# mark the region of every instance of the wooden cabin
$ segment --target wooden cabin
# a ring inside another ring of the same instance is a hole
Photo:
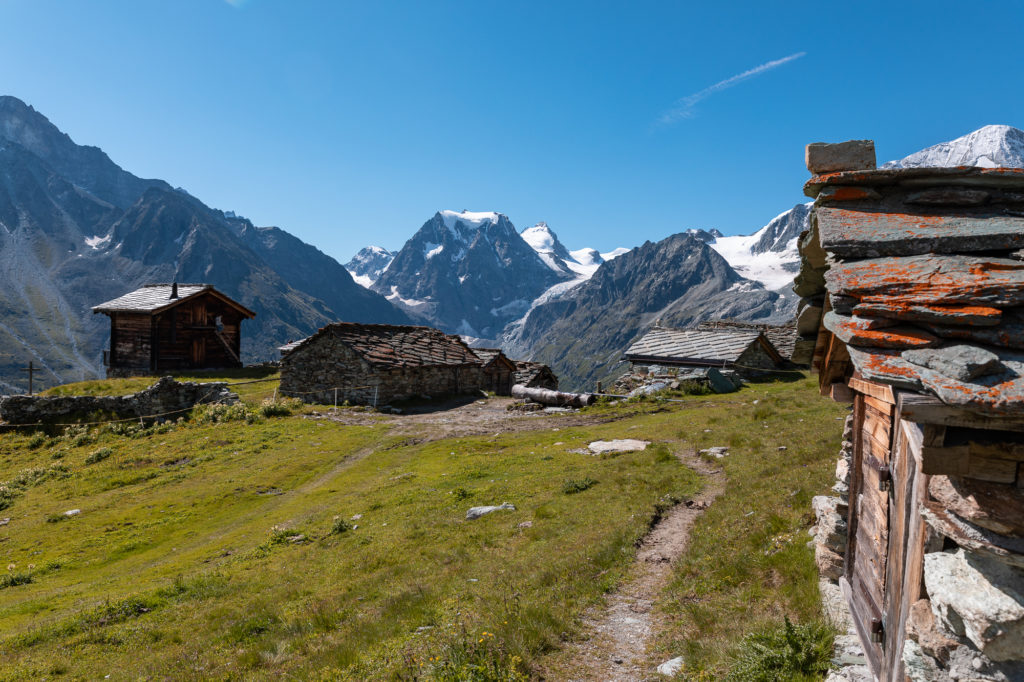
[[[697,368],[710,367],[734,369],[739,373],[749,376],[780,369],[786,363],[762,329],[730,326],[691,329],[653,328],[626,350],[625,357],[634,367],[653,365]]]
[[[802,266],[794,290],[805,299],[803,310],[818,311],[813,367],[819,374],[821,394],[852,404],[844,459],[840,461],[839,498],[814,505],[840,511],[842,522],[827,522],[828,512],[818,514],[819,526],[843,541],[830,546],[819,537],[816,555],[820,569],[838,579],[873,677],[881,681],[959,679],[1024,680],[1024,245],[1024,170],[1000,168],[918,168],[874,170],[874,164],[819,167],[810,160],[825,151],[841,158],[843,150],[808,150],[809,168],[814,174],[804,189],[815,201],[809,229],[800,239]]]
[[[129,376],[188,370],[241,367],[241,322],[255,317],[255,313],[207,284],[149,284],[91,309],[95,313],[107,314],[111,319],[110,347],[103,354],[108,376]]]
[[[314,334],[282,351],[280,390],[282,394],[299,398],[306,402],[328,404],[345,402],[374,405],[418,397],[463,394],[479,395],[487,383],[480,360],[460,338],[430,327],[339,322],[324,326]]]
[[[516,365],[500,349],[478,348],[472,348],[473,353],[478,357],[482,365],[485,379],[484,390],[489,391],[501,396],[510,396],[516,373]]]

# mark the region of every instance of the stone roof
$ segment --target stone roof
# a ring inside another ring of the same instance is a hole
[[[255,313],[218,291],[210,284],[149,284],[92,308],[93,313],[111,313],[118,312],[154,314],[178,305],[205,292],[211,292],[249,317],[254,317]],[[171,298],[175,285],[177,289],[177,298]]]
[[[782,325],[759,324],[735,320],[711,320],[698,323],[698,329],[720,329],[755,330],[763,332],[773,347],[778,351],[780,355],[787,358],[792,355],[798,336],[795,321]]]
[[[722,365],[735,362],[743,352],[762,338],[762,331],[755,329],[724,328],[686,329],[654,328],[626,350],[625,356],[632,361],[638,361],[685,364],[707,364]]]
[[[470,348],[473,353],[485,367],[496,360],[504,362],[513,367],[515,366],[513,362],[505,356],[500,349],[484,348]]]
[[[527,385],[541,373],[545,371],[557,380],[557,379],[550,367],[544,364],[530,361],[516,360],[514,363],[516,368],[515,383],[518,384]]]
[[[947,404],[983,412],[1024,413],[1024,251],[1024,169],[915,168],[840,172],[813,176],[804,191],[816,199],[810,230],[801,241],[802,267],[797,286],[804,297],[827,296],[823,327],[846,345],[850,362],[863,378],[907,389],[931,393]],[[824,364],[821,341],[816,365]]]
[[[457,336],[445,334],[439,330],[422,326],[371,324],[340,322],[325,326],[313,335],[294,345],[293,352],[315,342],[320,338],[329,335],[341,341],[372,366],[383,369],[410,367],[479,365],[480,361],[470,348]]]

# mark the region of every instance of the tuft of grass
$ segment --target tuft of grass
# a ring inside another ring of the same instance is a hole
[[[102,447],[95,450],[86,457],[85,464],[89,465],[97,463],[110,457],[113,453],[113,449],[109,447]]]
[[[0,575],[0,589],[3,589],[15,586],[28,584],[33,582],[33,578],[31,573],[22,572],[20,573],[8,572],[8,573]]]
[[[330,533],[334,535],[340,535],[353,529],[353,526],[346,520],[338,516],[334,521],[331,527]]]
[[[572,479],[565,481],[562,487],[562,492],[568,495],[582,492],[592,487],[599,482],[589,477],[585,477],[580,479]]]
[[[745,636],[735,660],[726,678],[727,682],[774,682],[778,680],[806,681],[811,682],[822,679],[830,670],[834,635],[833,629],[819,621],[802,624],[793,624],[788,616],[784,616],[784,622],[768,629]]]

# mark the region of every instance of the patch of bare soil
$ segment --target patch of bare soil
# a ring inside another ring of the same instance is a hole
[[[684,464],[706,477],[708,483],[699,495],[675,506],[662,517],[643,540],[627,579],[621,587],[607,598],[604,608],[595,610],[584,619],[590,634],[587,640],[569,646],[559,657],[558,671],[550,670],[548,678],[581,681],[593,680],[630,682],[659,678],[655,667],[663,661],[652,660],[647,651],[648,644],[653,640],[657,627],[652,611],[653,605],[671,578],[672,563],[686,552],[692,527],[700,515],[724,489],[725,479],[723,471],[705,462],[691,451],[680,457]]]
[[[566,412],[558,413],[509,411],[507,407],[517,401],[511,398],[494,397],[473,401],[454,401],[404,408],[402,414],[381,414],[376,412],[347,409],[331,410],[321,416],[333,421],[353,425],[369,425],[386,424],[392,427],[391,434],[413,436],[422,441],[545,429],[554,427],[563,428],[605,423],[635,415],[626,412],[621,416]]]

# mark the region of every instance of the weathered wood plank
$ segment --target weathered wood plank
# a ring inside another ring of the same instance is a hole
[[[891,405],[895,405],[896,401],[894,392],[891,386],[870,381],[854,376],[847,381],[851,389]]]
[[[832,400],[836,402],[849,403],[853,403],[853,392],[847,384],[842,382],[835,382],[830,385],[830,396]]]
[[[881,670],[882,662],[880,648],[871,641],[870,624],[871,620],[874,616],[864,598],[847,578],[843,577],[839,582],[841,591],[850,609],[851,617],[864,650],[869,668],[877,680]]]
[[[882,209],[871,210],[841,207],[818,206],[816,210],[820,243],[825,250],[840,256],[857,257],[935,253],[957,253],[1024,248],[1024,218],[993,213],[984,213],[960,216],[947,214],[929,215],[890,212]]]
[[[892,417],[894,408],[892,404],[886,402],[878,399],[870,395],[865,395],[865,401],[866,405],[872,408],[882,415],[885,415],[887,424],[891,424]]]

